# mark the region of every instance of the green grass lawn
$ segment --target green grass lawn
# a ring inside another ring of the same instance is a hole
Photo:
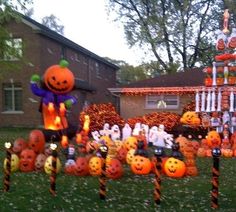
[[[97,177],[88,176],[84,177],[70,176],[66,175],[62,172],[57,175],[56,186],[57,195],[54,197],[49,192],[50,183],[49,176],[43,173],[34,173],[36,172],[26,173],[16,172],[11,175],[10,188],[9,192],[3,192],[3,183],[1,184],[0,207],[0,211],[57,211],[146,211],[202,211],[213,211],[211,208],[211,194],[210,196],[212,172],[211,174],[212,158],[197,158],[197,166],[200,174],[196,177],[187,177],[180,179],[172,179],[162,175],[161,201],[161,205],[156,205],[153,198],[154,184],[154,175],[140,176],[132,174],[128,165],[124,165],[125,171],[124,176],[118,180],[108,180],[106,185],[107,193],[105,201],[99,199],[99,182]],[[219,197],[219,211],[236,211],[236,158],[220,158]],[[0,157],[2,171],[0,176],[3,182],[4,174],[2,164],[5,156],[4,141],[12,141],[19,136],[27,138],[29,130],[25,129],[0,129],[1,148]]]

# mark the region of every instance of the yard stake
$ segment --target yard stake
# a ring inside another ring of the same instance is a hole
[[[103,159],[101,175],[99,177],[99,193],[100,199],[105,200],[106,198],[106,159],[108,151],[108,147],[106,145],[102,145],[100,148],[100,152]]]
[[[211,207],[215,209],[219,207],[218,202],[218,192],[219,182],[218,177],[219,179],[219,158],[221,154],[221,152],[219,148],[214,148],[212,151],[213,160],[212,177],[212,183],[211,200]]]
[[[50,178],[50,192],[54,197],[56,194],[56,178],[57,162],[57,149],[56,151],[57,145],[55,144],[51,144],[50,147],[52,150],[52,168]]]
[[[163,149],[161,148],[157,148],[155,151],[154,166],[155,164],[154,169],[155,178],[154,181],[154,199],[157,205],[158,203],[158,206],[161,202],[160,200],[161,194],[161,168],[162,160],[161,156],[163,155]]]
[[[10,181],[11,165],[11,144],[10,142],[6,142],[5,144],[6,152],[6,165],[4,173],[4,192],[5,192],[9,191],[10,187]]]

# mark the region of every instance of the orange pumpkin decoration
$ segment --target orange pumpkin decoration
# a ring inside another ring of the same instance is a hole
[[[171,157],[165,162],[164,169],[167,176],[175,178],[179,178],[183,177],[186,171],[186,166],[184,162],[180,160],[173,157]]]
[[[13,145],[13,149],[12,149],[14,153],[19,154],[20,154],[21,151],[27,147],[27,143],[26,143],[25,139],[21,138],[18,138],[14,141]]]
[[[207,140],[207,143],[210,148],[219,147],[221,143],[221,138],[218,132],[214,130],[208,132],[206,140]]]
[[[79,157],[76,159],[75,174],[77,176],[85,176],[89,174],[89,172],[88,159],[84,157]]]
[[[118,149],[117,152],[116,157],[120,162],[125,163],[126,161],[126,156],[128,151],[127,151],[125,147],[122,147]]]
[[[209,87],[212,86],[213,81],[211,77],[207,77],[206,79],[205,77],[205,86]]]
[[[74,76],[72,72],[67,68],[68,64],[68,62],[64,60],[61,60],[59,65],[55,65],[51,66],[45,71],[44,78],[44,82],[48,89],[57,94],[64,94],[69,92],[73,89],[74,85]]]
[[[198,174],[198,170],[196,166],[189,166],[191,167],[186,167],[186,174],[185,172],[186,176],[197,176]]]
[[[123,168],[121,162],[117,159],[113,158],[113,160],[112,158],[106,168],[106,176],[109,178],[114,179],[118,179],[122,177],[123,173]]]
[[[195,126],[199,126],[201,122],[200,118],[199,118],[197,113],[194,111],[188,111],[184,113],[180,119],[180,123],[185,124],[183,125]]]
[[[134,157],[135,149],[131,149],[127,152],[126,159],[127,164],[131,164]]]
[[[229,158],[233,157],[233,153],[234,155],[233,150],[229,149],[223,149],[222,151],[222,155],[225,157]]]
[[[102,164],[103,162],[101,158],[96,156],[94,156],[90,158],[89,163],[89,173],[93,176],[97,176],[101,175],[102,168]]]
[[[131,163],[131,169],[134,174],[141,175],[145,175],[150,173],[152,166],[150,159],[139,155],[135,155]]]
[[[188,142],[189,142],[187,138],[181,135],[177,137],[175,141],[177,143],[179,143],[179,150],[182,152],[184,152],[185,148],[186,147]]]
[[[34,150],[35,153],[40,154],[38,153],[43,153],[45,148],[45,137],[42,131],[40,130],[32,130],[29,135],[29,139],[28,146],[29,148]]]
[[[197,152],[197,156],[200,157],[206,157],[206,150],[207,149],[200,147]]]
[[[137,147],[137,145],[138,141],[136,137],[132,136],[131,136],[127,138],[126,138],[124,142],[124,145],[128,152],[130,149],[136,149]]]
[[[35,167],[35,165],[36,153],[31,149],[25,149],[21,152],[20,157],[20,171],[25,172],[29,172],[34,171]]]

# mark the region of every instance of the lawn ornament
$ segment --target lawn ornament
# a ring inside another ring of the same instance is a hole
[[[214,130],[210,131],[209,131],[207,135],[207,138],[206,138],[208,146],[211,148],[219,147],[221,144],[221,138],[218,132]]]
[[[17,154],[19,155],[22,150],[26,148],[28,144],[27,143],[25,140],[26,139],[20,138],[18,138],[14,141],[12,151]]]
[[[105,123],[103,127],[103,128],[104,129],[99,131],[100,135],[105,136],[110,136],[111,132],[109,123]]]
[[[120,140],[120,136],[121,136],[120,130],[118,125],[113,125],[111,128],[111,138],[113,141],[118,140]]]
[[[47,158],[47,156],[45,154],[41,153],[36,156],[35,165],[35,171],[43,171],[45,162]]]
[[[97,142],[99,141],[101,136],[98,131],[95,131],[91,132],[91,134],[94,140]]]
[[[44,165],[44,170],[46,174],[51,175],[52,173],[52,168],[53,170],[52,164],[53,158],[54,157],[51,156],[47,157],[47,158]],[[62,166],[61,163],[60,159],[57,157],[56,160],[56,173],[59,173],[61,169]]]
[[[45,149],[45,138],[43,132],[40,130],[32,130],[29,135],[29,137],[28,148],[33,149],[36,154],[43,153]]]
[[[138,143],[137,137],[131,136],[129,137],[124,141],[124,145],[128,152],[130,149],[136,149],[137,147],[137,141]]]
[[[78,157],[76,160],[76,164],[74,172],[76,176],[87,176],[89,174],[89,170],[88,159],[84,157]]]
[[[21,154],[20,155],[20,168],[19,166],[20,171],[25,172],[29,172],[34,171],[35,167],[36,152],[35,154],[34,150],[30,149],[27,148],[27,149],[22,150]]]
[[[94,156],[90,158],[89,163],[89,171],[90,175],[94,176],[98,176],[101,175],[102,169],[102,164],[103,162],[101,158],[96,156]]]
[[[118,159],[112,158],[108,164],[107,163],[106,172],[106,176],[111,179],[118,179],[122,177],[123,173],[123,168],[121,163]]]
[[[155,141],[157,140],[157,136],[158,128],[157,126],[152,126],[149,131],[148,140],[148,142],[149,146],[153,146]]]
[[[146,149],[145,150],[144,141],[142,140],[138,140],[137,145],[137,149],[135,151],[134,155],[139,155],[144,157],[148,157],[148,153]]]
[[[126,148],[124,147],[122,147],[117,150],[116,158],[122,162],[123,163],[127,162],[126,161],[127,152],[128,152]]]
[[[128,123],[125,123],[124,127],[122,129],[122,141],[123,141],[127,138],[131,136],[132,132],[132,129]]]
[[[40,77],[37,75],[33,75],[31,78],[31,87],[32,93],[38,96],[42,97],[42,111],[44,123],[44,128],[51,130],[59,130],[63,129],[68,128],[68,125],[65,114],[66,114],[66,110],[71,108],[72,104],[77,102],[76,98],[67,94],[74,88],[74,76],[72,72],[67,68],[68,62],[64,60],[61,60],[59,65],[54,65],[49,67],[45,72],[43,77],[43,81],[47,89],[40,88],[37,83],[40,81]]]
[[[173,157],[169,157],[171,158],[167,159],[164,165],[164,169],[167,176],[175,178],[179,178],[183,177],[186,171],[186,166],[184,162],[180,160]]]
[[[198,118],[198,114],[194,111],[188,111],[184,113],[180,119],[180,122],[185,125],[194,126],[199,126],[201,122],[199,116]]]
[[[141,123],[137,122],[139,123],[135,123],[134,130],[133,128],[132,134],[133,136],[137,136],[140,135],[141,130],[142,132]]]
[[[131,164],[131,169],[134,174],[141,175],[145,175],[150,173],[152,166],[151,162],[149,158],[138,155],[134,155],[133,159],[132,160],[130,166]]]
[[[131,164],[134,157],[135,149],[131,149],[127,152],[126,159],[127,164]]]
[[[11,165],[10,163],[11,169],[11,173],[15,172],[19,170],[19,159],[18,155],[13,153],[12,155],[11,153]],[[5,158],[4,163],[4,170],[8,169],[7,168],[7,158]]]

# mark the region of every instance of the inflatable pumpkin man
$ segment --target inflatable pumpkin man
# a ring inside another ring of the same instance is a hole
[[[59,65],[53,65],[48,68],[45,72],[43,77],[43,81],[47,89],[43,89],[38,86],[38,82],[40,81],[40,75],[33,75],[31,78],[31,87],[32,93],[38,96],[42,97],[42,110],[44,125],[45,129],[53,130],[57,130],[66,129],[68,125],[66,118],[66,110],[68,109],[78,100],[74,97],[67,94],[73,89],[74,85],[74,76],[72,72],[67,68],[68,62],[64,60],[61,60]]]

